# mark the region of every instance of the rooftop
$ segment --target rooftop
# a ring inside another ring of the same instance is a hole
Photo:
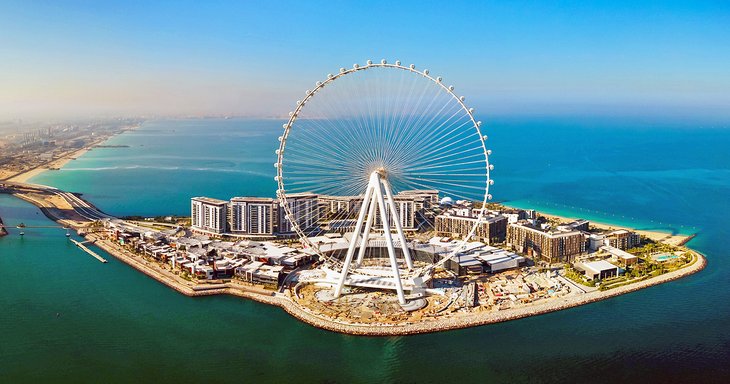
[[[208,197],[193,197],[191,200],[200,202],[208,204],[221,205],[226,205],[229,203],[226,201]]]

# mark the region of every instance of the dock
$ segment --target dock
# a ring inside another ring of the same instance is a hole
[[[103,263],[107,263],[108,261],[96,253],[94,252],[84,245],[85,242],[80,242],[74,239],[70,239],[75,245],[83,250],[98,260]]]

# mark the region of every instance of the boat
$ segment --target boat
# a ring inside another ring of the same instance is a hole
[[[22,231],[18,234],[20,234],[20,236],[24,236],[25,233]]]

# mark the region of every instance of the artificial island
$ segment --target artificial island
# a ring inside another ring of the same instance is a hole
[[[117,218],[103,213],[78,195],[46,186],[24,183],[21,174],[0,183],[0,189],[41,207],[45,214],[65,227],[75,229],[87,239],[76,244],[95,256],[86,244],[91,243],[133,267],[184,294],[192,296],[231,294],[278,306],[302,321],[327,330],[360,335],[405,335],[476,326],[541,314],[593,302],[690,275],[705,267],[705,257],[684,245],[691,237],[613,227],[579,219],[550,216],[491,202],[492,166],[482,126],[454,89],[422,69],[384,61],[344,68],[315,85],[288,116],[276,153],[275,197],[191,198],[191,217]]]

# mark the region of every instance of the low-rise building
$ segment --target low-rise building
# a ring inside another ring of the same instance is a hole
[[[614,247],[608,246],[604,246],[600,248],[600,249],[605,251],[612,255],[615,259],[625,266],[636,264],[638,261],[638,257],[620,249]]]
[[[575,268],[579,271],[583,272],[587,280],[600,280],[612,277],[618,276],[621,271],[619,267],[610,263],[610,262],[603,260],[580,263],[575,263]]]
[[[278,286],[281,282],[283,276],[282,272],[284,268],[283,266],[273,266],[267,265],[262,262],[255,261],[250,263],[240,266],[235,269],[235,274],[240,277],[245,281],[253,283],[270,285],[274,285]]]

